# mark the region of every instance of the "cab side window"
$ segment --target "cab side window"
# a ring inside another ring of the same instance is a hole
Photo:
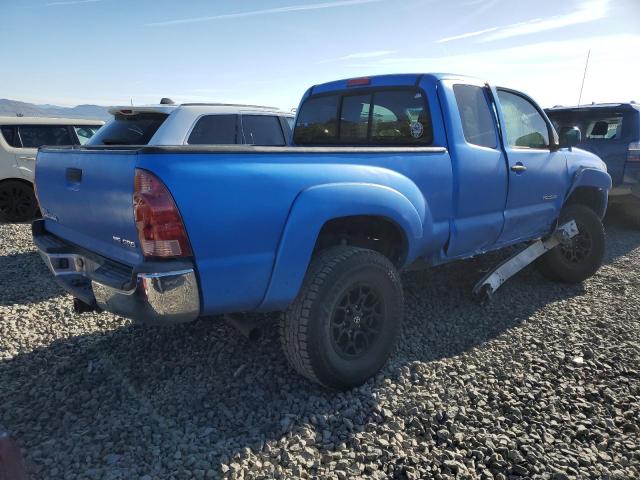
[[[498,90],[498,96],[503,114],[508,145],[512,147],[519,148],[545,149],[549,147],[549,130],[546,122],[535,106],[525,98],[513,93],[506,91]]]
[[[490,109],[484,88],[478,86],[458,84],[453,86],[454,93],[462,124],[464,136],[466,141],[471,144],[491,148],[496,148],[497,144],[494,118]]]

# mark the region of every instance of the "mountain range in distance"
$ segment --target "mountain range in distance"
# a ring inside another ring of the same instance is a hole
[[[109,107],[89,104],[80,105],[73,107],[64,107],[52,105],[40,105],[7,99],[0,99],[0,116],[48,117],[57,117],[87,119],[95,119],[107,121],[113,117],[107,112]]]

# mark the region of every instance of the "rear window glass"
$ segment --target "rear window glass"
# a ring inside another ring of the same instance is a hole
[[[285,139],[279,117],[267,115],[242,115],[242,125],[244,136],[245,144],[264,146],[281,146],[285,145]]]
[[[336,142],[338,119],[338,103],[341,98],[337,95],[325,95],[327,96],[313,97],[309,98],[304,104],[298,115],[294,133],[295,142],[299,144],[324,144]]]
[[[188,139],[187,143],[192,144],[208,144],[215,145],[234,144],[238,143],[237,132],[237,115],[207,115],[200,118],[196,123]]]
[[[598,140],[605,141],[622,140],[625,136],[626,121],[624,113],[604,112],[558,112],[548,111],[548,115],[557,131],[559,132],[575,126],[579,128],[582,134],[582,140]]]
[[[169,115],[160,113],[138,113],[140,114],[128,115],[116,114],[113,120],[102,127],[86,144],[89,145],[146,145]]]
[[[454,85],[453,88],[462,124],[465,139],[468,143],[489,148],[494,148],[497,146],[494,120],[483,88],[477,86],[467,85]]]
[[[28,125],[17,127],[23,148],[38,148],[45,145],[49,146],[72,145],[75,143],[72,139],[71,135],[67,126],[43,125]]]
[[[4,139],[8,145],[13,147],[17,147],[20,145],[17,141],[17,137],[15,133],[15,128],[11,126],[4,126],[0,127],[0,131],[1,131]]]
[[[424,95],[421,91],[414,89],[381,89],[357,93],[346,92],[342,95],[326,95],[309,98],[302,106],[296,122],[294,133],[294,142],[299,145],[325,145],[329,144],[352,145],[430,145],[432,141],[432,131],[431,120]]]

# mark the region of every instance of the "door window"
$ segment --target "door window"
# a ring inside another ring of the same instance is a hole
[[[18,127],[19,134],[23,148],[38,148],[45,145],[49,146],[72,145],[74,144],[67,126],[45,125],[27,125]]]
[[[188,144],[207,144],[214,145],[237,144],[237,115],[207,115],[200,118],[195,125],[188,139]]]
[[[519,148],[545,149],[549,147],[549,132],[547,123],[534,105],[523,97],[513,93],[502,90],[498,90],[498,95],[504,119],[507,142],[509,146]]]
[[[15,127],[9,126],[4,126],[0,128],[0,129],[5,140],[9,146],[16,147],[20,147],[18,140]]]
[[[265,115],[242,115],[242,121],[243,133],[246,144],[262,146],[281,146],[285,145],[285,140],[279,118],[277,116]]]
[[[489,148],[496,148],[497,145],[494,118],[491,112],[484,88],[476,86],[459,84],[453,86],[454,93],[461,119],[465,139],[468,143]]]

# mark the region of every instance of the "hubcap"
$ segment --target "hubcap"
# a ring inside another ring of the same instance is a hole
[[[591,251],[592,247],[592,239],[588,232],[582,226],[578,224],[578,229],[579,233],[568,242],[559,246],[561,252],[565,259],[571,263],[578,263],[587,258]]]
[[[30,196],[20,187],[13,186],[0,189],[0,211],[10,218],[24,218],[28,216],[32,207],[32,202]]]
[[[346,292],[339,302],[331,319],[331,338],[332,344],[337,353],[346,358],[351,359],[360,357],[368,351],[378,337],[381,328],[383,316],[383,306],[382,299],[378,292],[366,285],[356,285]]]

